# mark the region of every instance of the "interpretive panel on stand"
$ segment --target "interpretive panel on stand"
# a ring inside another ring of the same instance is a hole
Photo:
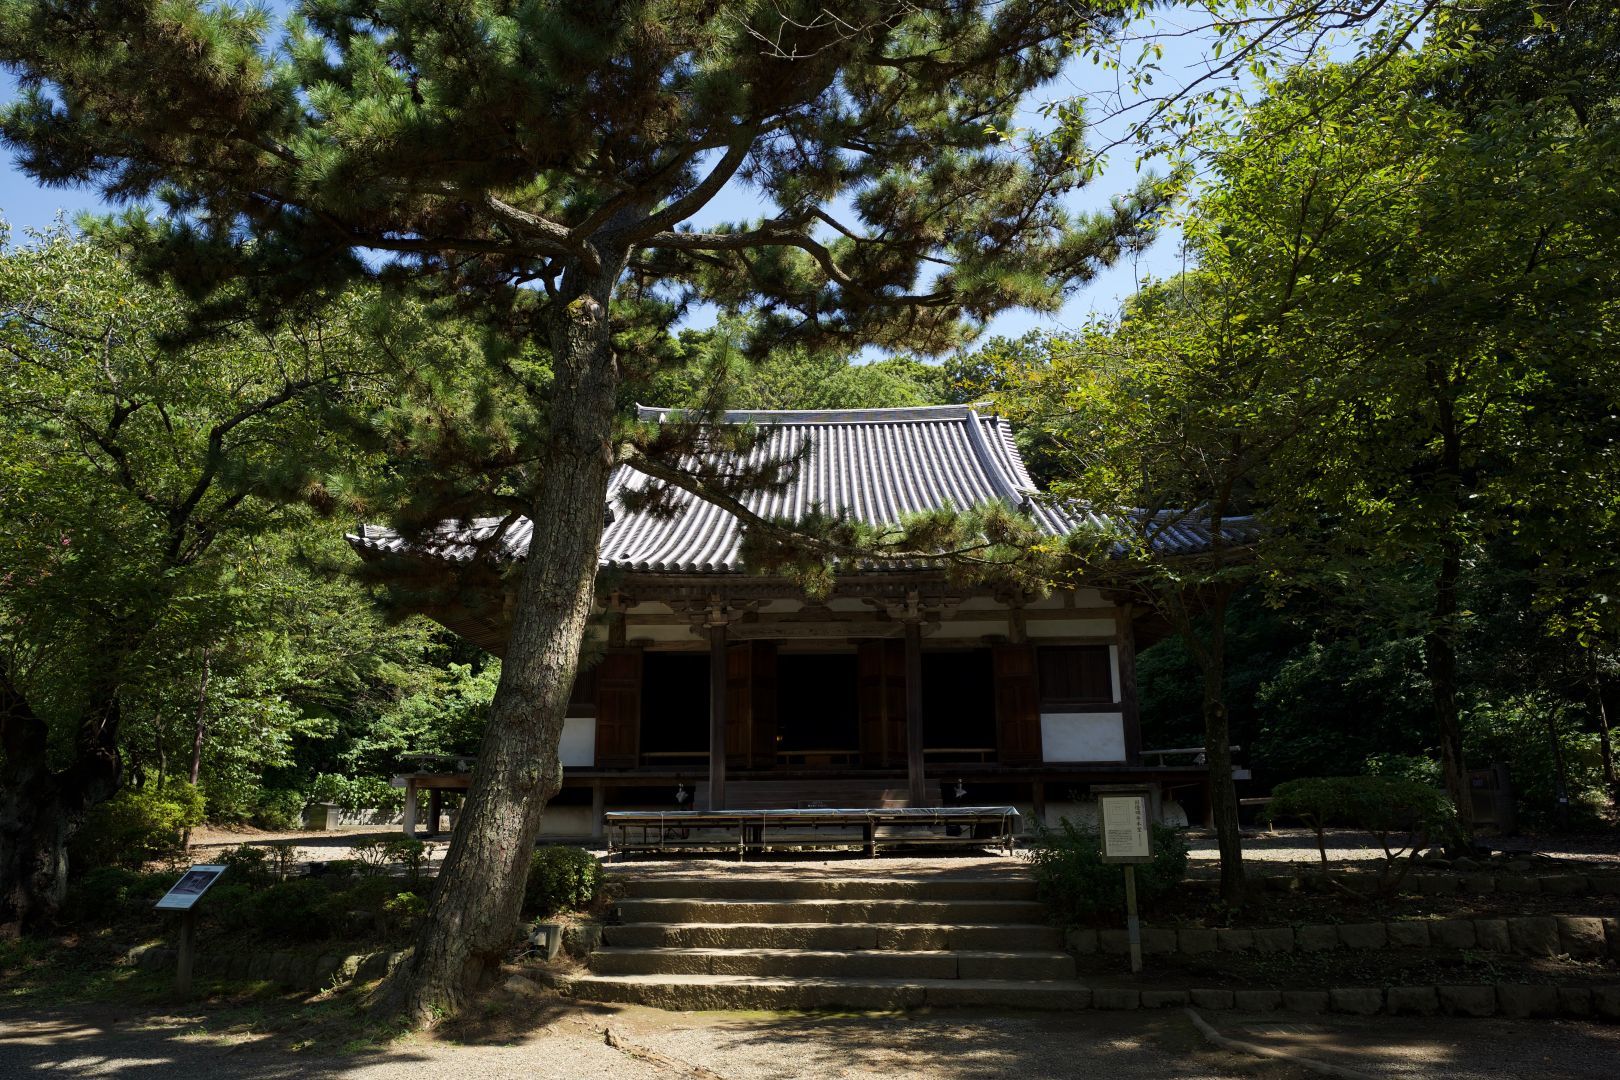
[[[205,892],[228,868],[223,865],[199,865],[189,868],[181,878],[155,905],[156,910],[190,910]]]
[[[1152,859],[1149,794],[1143,793],[1111,793],[1098,795],[1099,823],[1103,861],[1109,863],[1145,863]]]

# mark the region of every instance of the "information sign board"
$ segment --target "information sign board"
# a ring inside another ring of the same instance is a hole
[[[1149,793],[1145,792],[1100,793],[1098,797],[1102,860],[1106,863],[1145,863],[1152,860]]]
[[[198,865],[190,868],[168,892],[156,902],[155,909],[189,911],[206,891],[228,868],[223,865]]]

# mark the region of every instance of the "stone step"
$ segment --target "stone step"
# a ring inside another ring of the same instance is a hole
[[[1092,992],[1075,980],[1065,979],[1045,982],[990,979],[815,978],[775,979],[751,975],[589,975],[570,981],[569,992],[581,999],[608,1002],[631,1002],[671,1010],[762,1009],[767,1010],[836,1008],[890,1010],[934,1006],[981,1006],[1051,1010],[1071,1010],[1091,1007]]]
[[[604,941],[608,946],[638,948],[759,948],[833,950],[943,950],[1057,950],[1063,948],[1063,932],[1055,926],[1036,924],[952,924],[872,923],[868,924],[746,923],[629,923],[604,926]]]
[[[967,899],[1034,900],[1035,880],[1019,875],[976,877],[818,878],[737,874],[732,876],[690,877],[614,875],[613,880],[628,898],[701,898],[763,900],[782,899],[908,899],[933,901]]]
[[[629,923],[839,923],[1044,923],[1047,914],[1043,905],[1033,900],[955,900],[931,901],[900,899],[860,900],[833,899],[741,900],[685,898],[627,898],[616,904],[620,920]]]
[[[811,950],[787,949],[654,948],[646,949],[609,947],[592,952],[588,962],[593,973],[607,975],[654,975],[659,974],[740,975],[776,978],[871,977],[917,979],[991,979],[1021,981],[1071,979],[1076,975],[1073,956],[1062,951],[894,950]]]

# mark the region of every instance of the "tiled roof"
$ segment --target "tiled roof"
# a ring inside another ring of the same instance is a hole
[[[742,411],[725,413],[726,423],[754,423],[764,430],[749,457],[761,461],[791,457],[810,445],[795,482],[784,493],[746,495],[745,504],[764,517],[795,519],[817,505],[828,511],[845,511],[868,524],[888,524],[908,513],[951,505],[965,509],[999,499],[1030,515],[1048,535],[1063,535],[1096,518],[1081,509],[1041,500],[1016,448],[1009,422],[963,405],[893,409],[818,411]],[[609,480],[609,504],[613,512],[600,544],[601,565],[629,571],[676,573],[739,572],[740,525],[729,512],[692,496],[672,519],[625,511],[616,495],[648,484],[646,476],[622,465]],[[418,553],[462,563],[472,560],[493,536],[500,518],[447,524],[433,536],[412,544],[389,530],[365,525],[348,539],[361,553]],[[1166,527],[1158,539],[1164,550],[1188,554],[1208,547],[1207,531],[1181,524]],[[491,551],[497,558],[514,559],[526,553],[532,531],[526,518],[514,524]],[[664,421],[670,410],[642,408],[642,420]]]

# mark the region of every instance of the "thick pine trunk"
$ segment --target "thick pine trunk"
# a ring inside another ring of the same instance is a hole
[[[533,536],[524,565],[501,676],[470,787],[411,959],[397,970],[382,994],[383,1007],[401,1010],[413,1022],[426,1024],[456,1010],[490,981],[517,938],[523,887],[546,802],[561,786],[559,743],[567,704],[592,603],[608,481],[617,376],[608,335],[606,300],[611,274],[595,296],[584,293],[563,309],[550,333],[555,368],[548,444],[533,498]]]

